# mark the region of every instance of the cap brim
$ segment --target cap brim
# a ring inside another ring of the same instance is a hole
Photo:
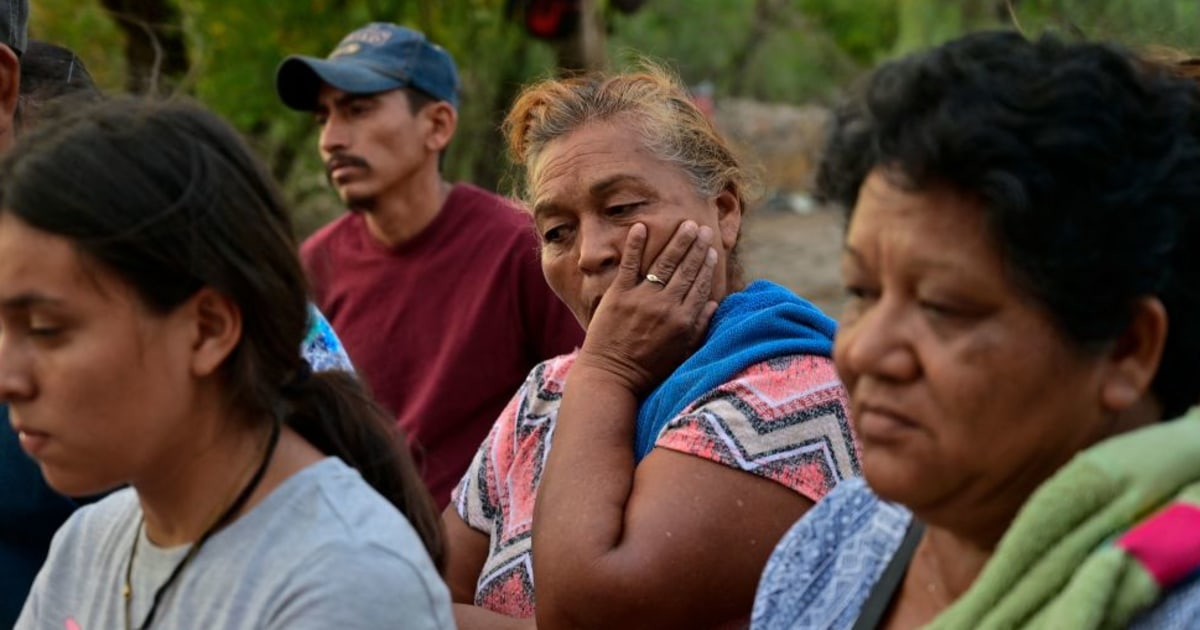
[[[403,81],[375,71],[359,63],[296,55],[286,58],[277,70],[276,81],[277,92],[282,102],[290,108],[303,111],[316,110],[318,93],[322,83],[328,84],[338,90],[353,94],[372,94],[396,89],[405,86]]]

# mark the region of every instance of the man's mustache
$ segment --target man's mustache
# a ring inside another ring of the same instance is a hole
[[[346,154],[339,154],[331,157],[325,164],[325,170],[327,179],[332,183],[332,172],[338,168],[349,166],[365,168],[370,168],[365,159],[357,156]]]

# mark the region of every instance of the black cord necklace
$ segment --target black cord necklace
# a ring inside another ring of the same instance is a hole
[[[252,478],[225,511],[206,529],[160,587],[155,591],[151,607],[142,623],[138,628],[144,630],[150,627],[165,593],[195,556],[206,541],[219,530],[243,507],[262,480],[277,445],[282,424],[275,420],[264,456]],[[133,565],[137,550],[139,538],[144,527],[144,514],[135,532],[127,564],[122,594],[124,598],[124,620],[125,630],[132,630],[132,579]]]

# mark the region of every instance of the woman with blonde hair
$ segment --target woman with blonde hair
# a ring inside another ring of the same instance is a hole
[[[845,394],[829,359],[835,323],[810,304],[772,282],[745,283],[735,255],[751,181],[740,161],[672,75],[652,66],[641,72],[550,80],[526,88],[504,122],[512,156],[524,169],[524,192],[540,235],[542,267],[549,284],[588,330],[581,350],[537,365],[484,442],[447,510],[448,570],[460,627],[617,628],[719,628],[746,624],[755,585],[769,549],[787,526],[842,479],[858,473],[858,458],[847,420]]]

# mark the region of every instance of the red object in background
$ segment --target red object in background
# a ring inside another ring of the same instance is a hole
[[[510,19],[516,17],[522,21],[526,29],[533,37],[550,40],[561,39],[572,34],[577,30],[583,8],[583,0],[508,0],[505,6],[505,15]],[[638,10],[645,4],[647,0],[610,0],[609,7],[621,13],[630,14]]]
[[[524,19],[526,28],[532,36],[544,39],[558,39],[569,35],[574,32],[578,25],[582,4],[581,0],[524,0]]]

